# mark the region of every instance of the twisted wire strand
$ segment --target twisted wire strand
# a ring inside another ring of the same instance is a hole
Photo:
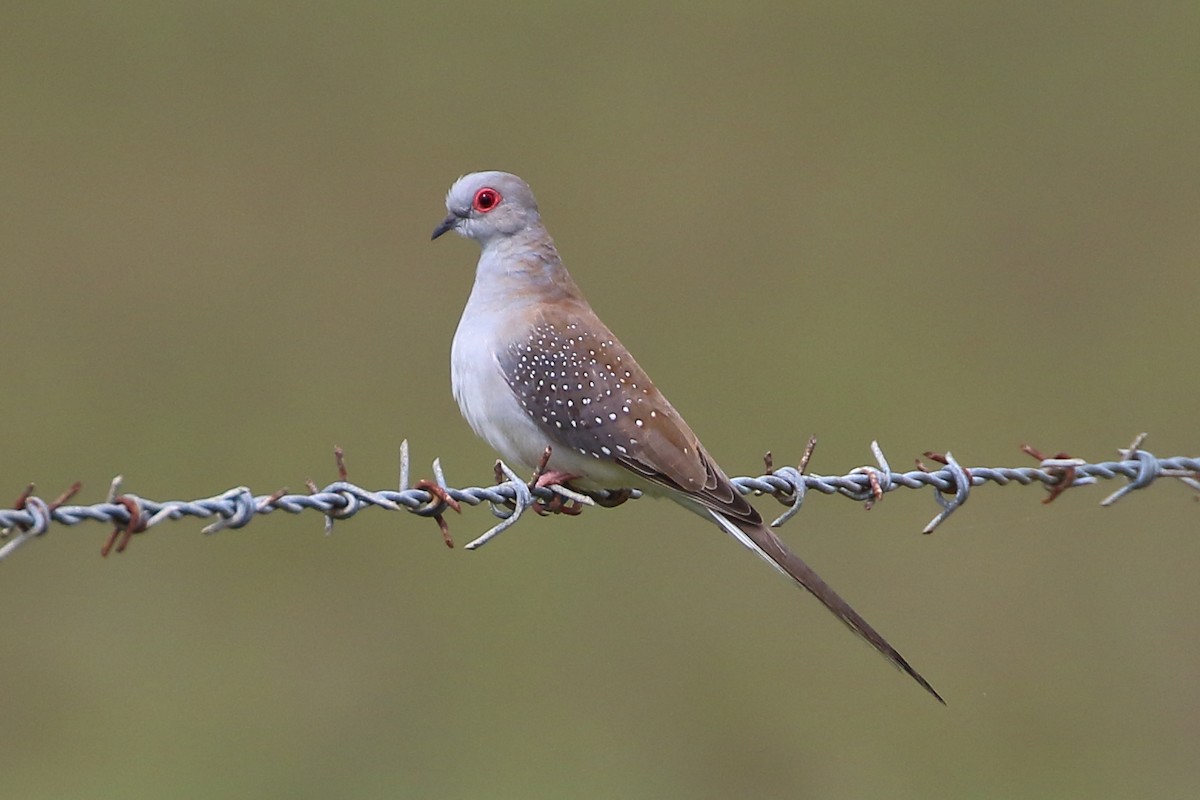
[[[439,460],[433,462],[436,484],[424,481],[410,488],[408,442],[403,442],[400,454],[400,488],[373,492],[342,479],[307,494],[277,493],[258,496],[242,485],[211,497],[187,501],[158,501],[131,494],[118,494],[121,478],[114,479],[107,501],[90,505],[69,505],[64,502],[79,486],[52,503],[33,494],[31,485],[12,509],[0,509],[0,562],[29,540],[44,535],[53,524],[72,526],[89,520],[115,526],[102,555],[119,539],[118,553],[132,536],[165,521],[191,517],[216,519],[201,530],[206,534],[244,527],[257,517],[279,511],[296,514],[316,510],[325,516],[327,534],[336,519],[346,519],[369,507],[435,517],[451,545],[441,514],[461,503],[476,507],[486,502],[500,522],[465,546],[475,550],[517,522],[527,509],[544,510],[553,503],[574,503],[573,514],[583,505],[607,505],[604,493],[588,497],[561,486],[532,487],[505,464],[497,461],[497,473],[505,479],[493,486],[458,488],[447,486]],[[1041,460],[1037,467],[962,467],[951,454],[926,454],[945,465],[937,470],[892,471],[877,443],[871,443],[877,465],[860,467],[838,477],[807,474],[794,467],[782,467],[757,477],[738,477],[731,479],[740,492],[771,495],[789,508],[771,524],[779,527],[797,513],[810,491],[872,503],[896,489],[931,487],[941,510],[922,531],[929,534],[966,501],[972,488],[990,482],[1000,486],[1041,484],[1051,491],[1046,503],[1066,489],[1121,478],[1129,481],[1100,502],[1108,507],[1134,490],[1145,488],[1161,478],[1172,478],[1200,492],[1200,458],[1180,456],[1160,458],[1140,447],[1144,433],[1128,448],[1119,449],[1121,460],[1093,463],[1060,455],[1049,459],[1026,447]],[[628,496],[635,499],[642,494],[634,489]],[[338,450],[339,472],[345,473]]]

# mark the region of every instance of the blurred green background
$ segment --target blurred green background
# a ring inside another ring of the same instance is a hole
[[[395,485],[398,442],[410,438],[419,474],[439,455],[454,485],[487,483],[492,455],[460,419],[449,392],[448,345],[472,279],[474,244],[429,238],[451,181],[472,169],[505,168],[529,180],[574,277],[732,474],[758,473],[766,448],[794,463],[809,432],[822,438],[811,469],[833,475],[867,462],[873,437],[901,469],[924,449],[950,450],[966,464],[1025,464],[1019,442],[1102,461],[1144,429],[1160,455],[1197,452],[1200,180],[1200,5],[963,4],[9,3],[0,10],[0,216],[1,490],[12,498],[31,479],[48,498],[82,478],[82,502],[98,501],[117,472],[130,492],[159,499],[204,497],[242,483],[261,493],[334,480],[331,445],[346,447],[352,481],[380,489]],[[578,517],[529,520],[480,552],[446,551],[429,521],[371,511],[323,536],[320,517],[276,515],[207,539],[193,520],[164,525],[101,562],[102,525],[54,529],[2,565],[0,784],[10,797],[1184,797],[1200,782],[1199,507],[1182,486],[1161,484],[1100,510],[1109,485],[1073,491],[1044,508],[1038,488],[986,488],[933,537],[918,532],[937,509],[927,493],[897,492],[868,514],[844,499],[814,496],[784,533],[949,699],[943,709],[733,542],[673,506],[646,501]],[[477,509],[449,520],[460,545],[492,523]]]

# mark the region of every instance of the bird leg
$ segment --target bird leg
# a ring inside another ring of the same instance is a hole
[[[530,489],[544,488],[553,485],[560,485],[569,488],[569,482],[577,479],[581,476],[553,469],[549,469],[547,465],[552,453],[552,448],[547,446],[542,455],[529,485]],[[542,516],[549,514],[562,514],[573,516],[580,514],[584,507],[577,501],[569,500],[561,495],[556,495],[550,499],[534,501],[533,509],[536,513]]]

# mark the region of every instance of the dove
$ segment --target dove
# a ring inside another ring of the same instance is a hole
[[[564,266],[542,219],[531,189],[520,177],[502,171],[466,174],[454,183],[446,196],[447,215],[432,233],[433,240],[450,231],[477,242],[481,249],[473,286],[451,345],[452,392],[469,426],[505,460],[539,470],[539,484],[559,483],[583,491],[639,488],[651,495],[665,497],[710,520],[797,585],[808,591],[842,622],[939,701],[945,702],[931,684],[824,580],[772,532],[752,505],[741,495],[686,422],[611,330],[602,322]]]

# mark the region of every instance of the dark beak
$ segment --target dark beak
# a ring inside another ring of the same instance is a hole
[[[435,228],[430,239],[435,240],[442,235],[451,230],[456,228],[462,220],[456,215],[451,213]]]

